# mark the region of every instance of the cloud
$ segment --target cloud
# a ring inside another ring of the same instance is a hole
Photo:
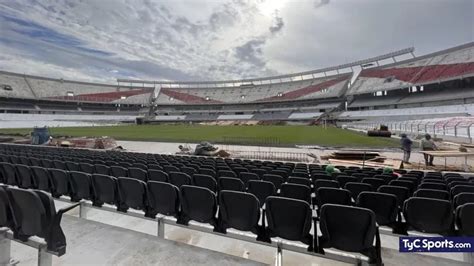
[[[273,22],[272,24],[269,28],[270,32],[273,34],[277,33],[282,30],[284,26],[284,22],[282,17],[279,16],[277,11],[276,11],[273,18]]]
[[[317,8],[319,8],[330,3],[330,0],[316,0],[314,3],[314,7]]]
[[[107,0],[93,1],[61,0],[22,0],[10,1],[0,0],[0,69],[56,77],[112,81],[116,78],[128,78],[178,80],[206,80],[237,79],[295,72],[340,64],[415,45],[419,55],[473,40],[472,11],[474,3],[470,0],[445,1],[433,0],[428,6],[425,1],[367,0],[350,1],[308,0],[292,1],[278,0],[255,1],[239,0],[205,1],[175,0],[171,1],[153,0]],[[277,13],[271,14],[277,8]]]

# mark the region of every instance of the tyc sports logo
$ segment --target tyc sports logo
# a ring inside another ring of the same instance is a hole
[[[399,251],[402,252],[474,252],[474,237],[400,237],[399,242]]]

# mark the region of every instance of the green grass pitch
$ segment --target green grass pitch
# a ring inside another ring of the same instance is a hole
[[[255,140],[276,139],[280,145],[291,146],[296,144],[305,145],[316,145],[336,147],[375,147],[379,148],[390,147],[398,147],[398,141],[388,138],[369,137],[363,134],[343,129],[332,127],[325,128],[316,126],[218,126],[196,125],[122,125],[116,126],[76,127],[50,128],[50,133],[54,136],[67,136],[78,137],[82,136],[93,137],[108,136],[120,140],[162,141],[165,142],[199,142],[205,140],[217,143],[222,143],[227,140],[232,139],[250,139]],[[28,134],[32,129],[0,129],[0,133],[5,134]]]

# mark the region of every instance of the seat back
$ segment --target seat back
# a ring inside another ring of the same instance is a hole
[[[323,180],[319,179],[314,181],[314,189],[317,190],[320,188],[339,188],[340,186],[340,185],[337,181],[333,180]]]
[[[206,188],[199,187],[187,185],[182,185],[180,189],[180,198],[182,210],[181,216],[179,222],[183,224],[188,224],[189,221],[192,220],[203,223],[208,223],[214,226],[217,225],[216,221],[217,204],[216,200],[216,196],[213,192]]]
[[[126,211],[129,207],[134,209],[141,210],[146,210],[147,202],[147,187],[145,182],[132,178],[121,177],[117,179],[119,196],[120,201],[119,208],[120,211]]]
[[[239,174],[240,178],[244,183],[247,188],[248,186],[248,182],[251,180],[259,180],[260,178],[257,174],[249,172],[243,172]]]
[[[179,212],[179,189],[175,186],[171,184],[163,182],[153,181],[147,181],[147,187],[148,205],[150,209],[150,216],[153,217],[158,213],[164,215],[177,217]]]
[[[396,196],[389,194],[377,192],[363,192],[359,194],[356,202],[356,206],[372,210],[376,217],[377,224],[382,225],[391,225],[395,223],[398,211],[398,204]]]
[[[31,166],[30,168],[33,174],[34,182],[36,185],[37,189],[44,191],[51,191],[52,184],[51,181],[51,177],[48,170],[42,167],[38,166]]]
[[[405,201],[404,208],[403,210],[405,219],[409,225],[418,231],[429,233],[445,234],[450,233],[453,229],[453,220],[454,222],[453,207],[449,201],[436,199],[412,197]]]
[[[456,223],[459,229],[460,234],[464,236],[474,237],[474,203],[466,203],[466,204],[459,206],[456,210]]]
[[[341,187],[345,187],[346,184],[351,182],[352,183],[358,183],[358,179],[355,177],[350,176],[346,175],[340,175],[336,177],[336,179]]]
[[[136,179],[141,181],[146,182],[148,178],[147,173],[147,171],[141,168],[133,167],[132,167],[128,169],[128,177]]]
[[[59,169],[48,169],[49,175],[50,175],[51,185],[52,189],[51,190],[54,197],[58,197],[62,195],[69,195],[71,187],[72,187],[69,175],[65,170]]]
[[[114,165],[110,167],[110,169],[111,175],[118,178],[119,177],[128,177],[128,169],[121,166],[115,165]]]
[[[395,186],[385,185],[386,186],[382,186],[376,191],[383,193],[391,194],[396,196],[399,208],[402,208],[405,200],[409,197],[409,189],[408,189],[404,187]]]
[[[95,172],[94,172],[95,174],[106,175],[110,175],[110,167],[106,165],[102,164],[95,164],[94,169],[95,167]]]
[[[150,181],[167,182],[168,182],[169,178],[168,174],[165,172],[161,170],[153,169],[149,169],[148,172],[148,180]]]
[[[101,206],[105,203],[116,205],[118,202],[117,179],[111,176],[98,174],[93,174],[91,178],[94,196],[93,203],[94,206]]]
[[[373,190],[375,190],[376,191],[380,186],[388,184],[387,183],[384,179],[374,178],[364,178],[362,181],[362,183],[369,184],[372,186]]]
[[[14,229],[14,222],[13,215],[11,209],[9,197],[7,191],[6,192],[7,187],[5,186],[0,186],[0,227],[7,227],[11,229]]]
[[[80,171],[80,167],[78,163],[73,162],[69,161],[64,162],[66,163],[66,167],[68,171]]]
[[[308,178],[293,177],[289,177],[287,181],[288,183],[304,185],[308,187],[311,187],[311,180]]]
[[[179,188],[183,185],[189,185],[191,184],[191,180],[190,176],[184,173],[180,172],[169,172],[169,182]]]
[[[276,189],[273,183],[266,181],[254,180],[252,180],[248,182],[248,192],[254,195],[258,198],[260,204],[262,207],[268,197],[276,194]]]
[[[353,198],[355,202],[357,198],[361,192],[368,191],[373,191],[373,189],[372,185],[365,183],[361,183],[355,182],[357,183],[351,182],[348,183],[347,182],[344,188],[344,189],[349,190],[351,193],[352,198]]]
[[[282,184],[279,195],[281,197],[296,199],[305,201],[309,204],[311,204],[311,188],[305,185],[288,183],[286,184]]]
[[[80,168],[80,171],[85,173],[92,174],[95,172],[95,168],[93,164],[87,163],[81,163],[79,164]]]
[[[322,187],[324,188],[319,188],[316,192],[316,201],[318,208],[320,208],[325,204],[332,203],[330,204],[350,205],[351,203],[351,192],[345,189],[332,188]]]
[[[311,246],[312,242],[312,237],[310,233],[312,222],[312,212],[310,206],[307,202],[300,200],[271,196],[266,199],[266,216],[268,223],[267,229],[270,237],[280,237],[289,240],[296,241],[300,241]]]
[[[474,186],[473,186],[458,185],[451,188],[451,193],[452,197],[454,197],[459,194],[464,192],[473,193],[474,193]]]
[[[219,212],[222,223],[221,224],[221,229],[234,228],[243,231],[250,231],[258,235],[258,223],[260,219],[260,205],[258,199],[252,194],[243,192],[222,190],[219,194]]]
[[[15,168],[13,164],[6,162],[0,162],[0,167],[5,184],[15,186],[15,185],[19,185],[19,182],[17,178],[17,174]]]
[[[474,203],[474,193],[463,192],[456,195],[453,199],[454,207],[456,208],[466,203]]]
[[[273,183],[276,189],[278,190],[284,182],[284,178],[278,175],[270,174],[265,174],[262,176],[262,180],[265,181],[267,181]]]
[[[420,184],[418,188],[421,189],[431,189],[442,190],[446,190],[447,188],[448,187],[444,184],[431,182],[424,182]]]
[[[214,178],[208,175],[202,174],[194,174],[192,178],[192,181],[193,185],[200,187],[208,188],[210,190],[214,192],[217,192],[217,183]]]
[[[371,210],[364,208],[330,204],[326,204],[321,208],[320,227],[322,235],[320,239],[322,247],[327,248],[332,247],[341,250],[351,252],[363,252],[368,250],[373,247],[373,243],[376,232],[376,222],[375,215]]]
[[[15,166],[19,183],[19,187],[24,188],[36,188],[37,186],[34,179],[33,178],[31,170],[29,166],[19,164]]]
[[[226,190],[239,191],[243,191],[245,190],[245,186],[243,182],[240,179],[236,178],[225,177],[221,177],[219,178],[218,179],[218,184],[219,190]]]
[[[450,200],[450,195],[447,191],[443,190],[427,189],[419,189],[414,193],[414,197],[420,197],[437,199],[446,200]]]
[[[82,199],[93,199],[93,192],[92,186],[91,175],[87,173],[81,172],[76,172],[72,171],[68,173],[70,174],[71,193],[71,199],[74,201],[78,201]]]

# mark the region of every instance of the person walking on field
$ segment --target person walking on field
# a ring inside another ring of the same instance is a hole
[[[406,134],[401,134],[401,141],[400,139],[401,145],[401,149],[402,149],[404,153],[403,160],[404,163],[409,163],[410,156],[411,154],[412,144],[413,144],[412,140],[409,139]]]
[[[421,150],[424,151],[430,151],[437,150],[437,147],[429,134],[426,134],[424,139],[421,140]],[[433,162],[434,158],[434,156],[426,154],[423,154],[424,156],[426,166],[434,166]]]

